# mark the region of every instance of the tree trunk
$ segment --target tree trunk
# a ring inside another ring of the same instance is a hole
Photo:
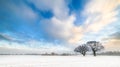
[[[85,52],[82,53],[84,57],[86,54]]]
[[[96,56],[96,52],[97,51],[93,50],[93,55]]]
[[[85,54],[82,55],[85,56]]]

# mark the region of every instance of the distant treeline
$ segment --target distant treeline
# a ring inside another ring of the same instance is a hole
[[[59,54],[52,52],[53,53],[48,53],[36,54],[33,53],[29,54],[30,53],[26,54],[0,54],[1,55],[35,55],[48,56],[70,56],[75,55],[77,54],[73,54],[65,53]]]
[[[35,55],[48,56],[70,56],[79,55],[81,54],[76,54],[70,53],[72,54],[68,53],[62,53],[60,54],[52,52],[50,53],[46,53],[38,54],[34,53],[28,54],[30,53],[26,54],[0,54],[1,55]],[[99,55],[103,55],[116,56],[120,56],[120,51],[108,51],[104,52],[96,53]]]
[[[116,56],[120,56],[120,51],[105,51],[107,52],[98,53],[98,55],[107,55]]]

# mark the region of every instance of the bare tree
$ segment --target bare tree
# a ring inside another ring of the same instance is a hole
[[[93,55],[96,56],[96,52],[100,50],[104,49],[104,47],[100,42],[94,41],[88,41],[87,44],[87,46],[88,44],[93,52]]]
[[[81,53],[84,57],[85,56],[87,51],[89,51],[89,48],[85,45],[87,44],[82,44],[84,45],[81,45],[75,48],[74,51],[77,52]]]

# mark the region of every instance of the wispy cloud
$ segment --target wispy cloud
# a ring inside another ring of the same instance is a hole
[[[118,16],[119,11],[117,10],[118,6],[119,8],[120,2],[119,0],[91,0],[91,2],[89,2],[86,6],[84,13],[86,16],[87,14],[88,20],[87,18],[85,23],[87,26],[87,30],[93,32],[97,32],[101,30],[102,29],[104,29],[104,27],[112,23],[117,21],[118,19],[117,14]]]
[[[82,13],[83,16],[87,17],[85,20],[84,24],[80,25],[82,26],[76,27],[77,30],[73,30],[77,32],[77,33],[72,36],[75,36],[75,38],[72,38],[72,42],[75,43],[79,42],[77,41],[82,41],[82,40],[84,41],[87,40],[85,41],[90,40],[100,40],[105,37],[103,36],[108,33],[106,32],[109,31],[107,32],[111,31],[106,29],[109,29],[107,28],[108,26],[110,30],[111,24],[115,23],[113,24],[117,24],[118,18],[119,20],[118,14],[119,16],[119,12],[118,8],[120,5],[120,1],[118,0],[92,0],[88,2],[85,7]],[[105,32],[102,32],[103,31]],[[112,31],[111,32],[112,34]]]
[[[23,44],[22,42],[22,45],[26,45],[29,44],[29,46],[33,47],[44,44],[44,45],[47,44],[46,48],[49,45],[55,45],[56,41],[60,43],[56,45],[66,44],[64,45],[65,47],[67,43],[68,44],[77,44],[90,40],[102,40],[102,38],[104,38],[115,32],[113,28],[111,26],[114,24],[115,27],[118,23],[120,17],[118,15],[120,14],[119,10],[120,6],[120,0],[93,0],[87,1],[85,5],[74,5],[69,2],[73,2],[71,0],[65,0],[35,0],[37,1],[31,0],[19,0],[19,2],[13,1],[6,1],[2,0],[0,5],[1,9],[0,13],[1,13],[2,17],[4,14],[4,19],[0,19],[1,24],[0,27],[0,32],[6,33],[7,32],[12,36],[13,34],[16,41],[13,44],[21,46],[18,42],[20,39],[25,40]],[[0,34],[0,37],[4,39],[8,39],[10,38],[6,38],[6,36]],[[44,43],[38,42],[42,39],[45,40]],[[69,7],[69,3],[72,7],[73,6],[72,9]],[[81,25],[77,25],[74,23],[77,23]],[[30,45],[32,44],[38,44],[36,45]],[[81,2],[81,1],[82,0],[78,1]],[[80,17],[77,16],[79,15]],[[114,34],[117,35],[119,34]]]
[[[41,42],[43,41],[39,42],[41,41],[29,40],[31,41],[28,41],[24,43],[20,43],[14,42],[10,43],[5,41],[1,41],[0,46],[0,54],[33,54],[31,53],[35,54],[48,53],[54,52],[57,53],[68,53],[69,51],[69,53],[73,52],[73,47],[63,45],[59,45],[51,43]]]
[[[120,50],[120,30],[119,26],[120,24],[117,25],[113,28],[116,28],[116,32],[113,33],[103,40],[107,41],[104,43],[106,48],[106,50],[117,50],[115,51]]]
[[[0,33],[0,40],[12,41],[13,39],[13,38],[7,35]]]

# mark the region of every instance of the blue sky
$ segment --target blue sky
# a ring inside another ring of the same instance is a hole
[[[55,46],[68,47],[87,42],[87,41],[91,40],[95,40],[103,42],[107,42],[102,40],[105,40],[103,39],[110,40],[109,42],[110,44],[113,43],[113,38],[110,38],[113,33],[119,32],[118,28],[120,24],[119,21],[120,23],[120,0],[73,0],[0,0],[0,38],[1,42],[0,46],[4,48],[7,43],[7,47],[14,47],[18,46],[18,48],[22,46],[33,48],[44,46],[45,47],[53,47]],[[115,48],[119,46],[118,50],[120,47],[119,45],[113,45],[116,46]],[[116,38],[114,38],[115,42],[116,42]],[[117,41],[118,42],[120,42],[118,38]],[[30,44],[28,43],[32,43],[32,47]]]

